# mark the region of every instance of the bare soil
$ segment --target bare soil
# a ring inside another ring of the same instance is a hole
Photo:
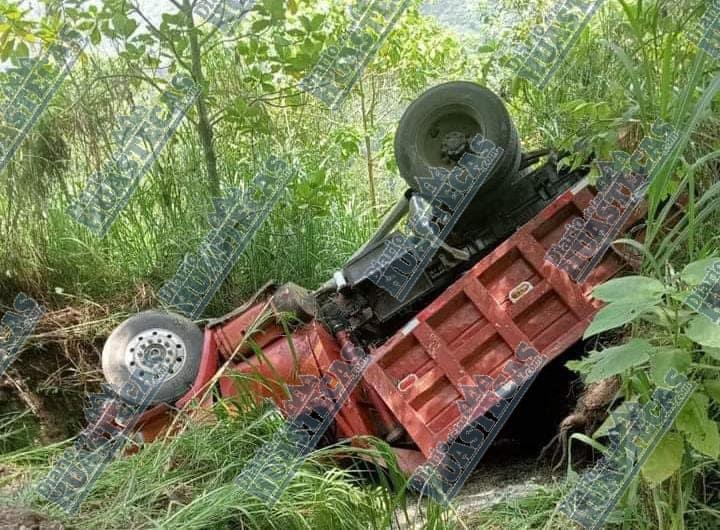
[[[58,522],[54,522],[45,518],[41,515],[31,511],[22,509],[0,507],[0,530],[63,530],[64,526]]]

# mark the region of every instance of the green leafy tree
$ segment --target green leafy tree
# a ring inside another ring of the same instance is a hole
[[[284,68],[290,71],[291,54],[286,53],[286,49],[291,43],[280,34],[288,15],[297,11],[300,2],[292,1],[287,3],[276,0],[259,1],[246,18],[227,14],[225,24],[215,25],[199,17],[200,0],[170,0],[167,4],[170,10],[162,14],[160,23],[154,21],[146,6],[135,0],[105,0],[100,7],[66,7],[66,13],[76,21],[79,29],[87,31],[93,44],[108,42],[118,47],[121,66],[116,75],[134,88],[146,83],[161,90],[160,72],[172,74],[180,72],[190,76],[202,91],[195,104],[195,116],[191,117],[202,147],[209,188],[215,194],[219,193],[221,181],[215,144],[216,130],[218,123],[233,116],[245,101],[240,93],[224,97],[223,88],[209,81],[207,63],[214,53],[231,52],[242,55],[246,60],[259,55],[262,59],[257,66],[250,67],[247,77],[263,90],[264,94],[260,99],[271,99],[270,94],[277,90],[275,73]],[[307,25],[301,39],[308,40],[308,33],[319,28],[321,21],[314,16]],[[269,33],[274,46],[273,51],[267,43]]]

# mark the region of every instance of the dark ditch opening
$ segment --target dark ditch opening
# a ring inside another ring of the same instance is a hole
[[[459,494],[473,495],[527,482],[541,483],[553,476],[560,476],[565,471],[565,461],[560,462],[562,451],[555,451],[555,444],[543,454],[543,449],[552,442],[558,444],[557,435],[561,422],[572,413],[584,389],[583,385],[577,374],[565,367],[565,362],[581,358],[585,351],[585,343],[580,341],[553,360],[541,371],[505,424]],[[579,448],[580,444],[573,444],[573,455],[587,456]],[[562,464],[554,474],[552,468],[558,463]]]
[[[509,418],[486,455],[485,459],[501,458],[506,454],[511,457],[538,457],[541,451],[556,435],[560,424],[573,410],[583,390],[583,385],[577,374],[564,366],[567,361],[578,359],[584,354],[585,346],[582,341],[577,343],[553,360],[543,369]]]

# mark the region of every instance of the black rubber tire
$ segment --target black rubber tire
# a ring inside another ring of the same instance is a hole
[[[511,180],[520,165],[521,148],[516,128],[502,100],[490,90],[472,82],[458,81],[441,84],[430,89],[417,98],[406,110],[399,123],[394,144],[396,161],[401,175],[411,188],[417,191],[416,176],[430,176],[429,167],[453,168],[457,163],[443,160],[438,140],[451,130],[457,130],[471,137],[479,133],[504,150],[503,156],[481,189],[491,190],[506,180]],[[446,130],[449,123],[453,124],[451,129]]]
[[[188,318],[177,314],[155,311],[145,311],[132,316],[115,329],[108,338],[102,351],[102,369],[106,380],[121,398],[134,405],[139,405],[142,400],[121,390],[132,379],[131,372],[126,360],[126,351],[135,337],[153,329],[164,329],[176,334],[184,343],[185,358],[180,369],[162,384],[154,399],[147,404],[152,405],[159,403],[172,403],[189,390],[197,375],[202,354],[203,342],[203,331]]]

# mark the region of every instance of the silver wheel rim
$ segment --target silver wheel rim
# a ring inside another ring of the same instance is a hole
[[[126,366],[130,374],[134,378],[151,382],[157,382],[162,378],[166,381],[173,379],[182,371],[187,358],[186,343],[175,333],[169,330],[160,328],[151,328],[138,334],[129,341],[124,356]]]

